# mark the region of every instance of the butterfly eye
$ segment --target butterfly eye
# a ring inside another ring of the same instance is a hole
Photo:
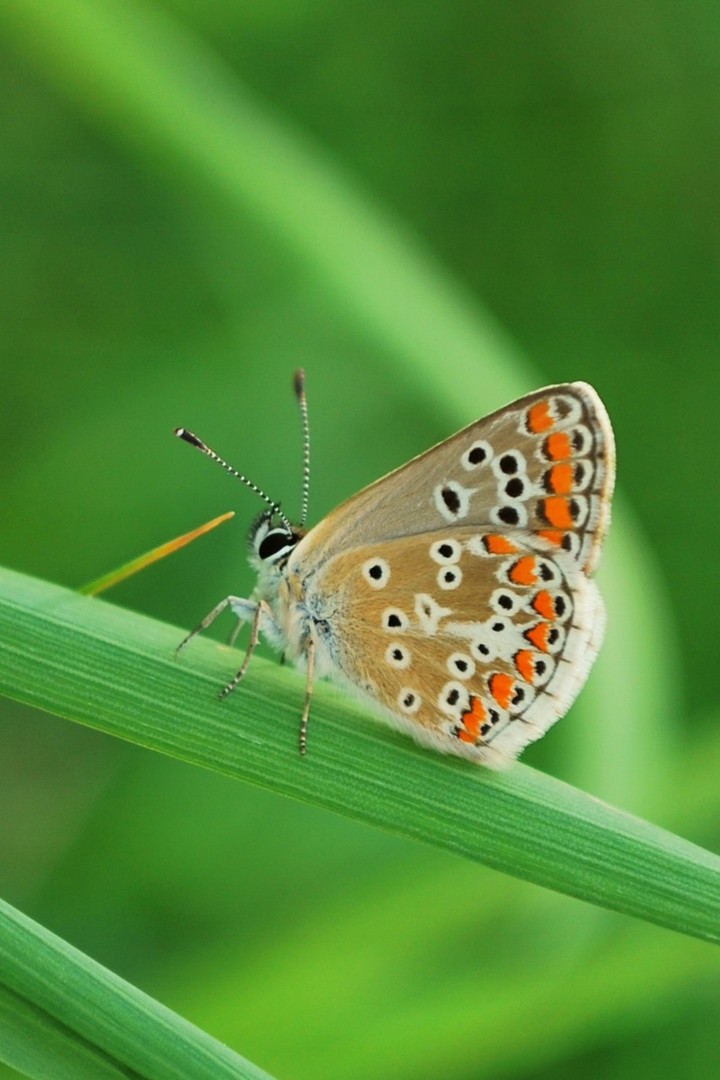
[[[264,561],[274,561],[276,557],[293,547],[296,541],[294,536],[285,529],[277,528],[269,531],[260,542],[257,549],[257,553],[260,559]]]

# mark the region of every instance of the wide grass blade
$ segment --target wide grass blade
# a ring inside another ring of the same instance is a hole
[[[263,1071],[0,900],[0,1060],[37,1080],[111,1080],[131,1077],[164,1080],[271,1080]]]
[[[240,654],[206,640],[196,642],[190,654],[177,661],[172,656],[182,632],[149,619],[6,570],[0,576],[0,690],[15,699],[180,758],[442,847],[553,889],[708,940],[720,938],[720,859],[689,843],[521,764],[500,775],[414,747],[410,741],[383,728],[331,687],[319,685],[313,702],[308,757],[301,760],[296,749],[304,682],[294,673],[256,658],[244,685],[229,699],[219,702],[216,692],[239,665]]]

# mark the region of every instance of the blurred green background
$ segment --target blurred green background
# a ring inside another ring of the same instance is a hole
[[[296,513],[302,460],[291,371],[306,367],[313,436],[311,518],[470,420],[545,382],[584,378],[602,393],[617,432],[621,502],[603,582],[612,615],[606,651],[582,703],[527,760],[708,845],[717,844],[720,669],[716,658],[719,403],[720,9],[714,2],[514,3],[246,0],[0,0],[1,364],[0,563],[74,587],[231,507],[236,520],[115,590],[112,600],[187,628],[222,596],[251,590],[244,535],[258,502],[170,435],[176,424],[189,426]],[[0,713],[0,895],[283,1080],[527,1077],[717,1076],[720,1064],[717,1012],[720,969],[714,948],[591,909],[415,845],[7,703]],[[647,651],[612,654],[626,632]]]

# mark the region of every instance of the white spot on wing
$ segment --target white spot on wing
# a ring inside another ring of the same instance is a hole
[[[442,607],[428,594],[415,594],[415,613],[422,629],[429,635],[434,636],[437,631],[440,620],[445,617],[452,614],[452,609]]]
[[[572,448],[573,457],[585,457],[591,452],[593,443],[593,438],[589,429],[583,424],[579,424],[568,432]]]
[[[490,462],[493,456],[493,450],[489,443],[484,440],[477,440],[461,455],[461,463],[463,468],[468,471],[472,471]]]
[[[447,662],[447,668],[451,674],[462,680],[467,680],[473,677],[476,669],[475,663],[471,656],[466,653],[456,652],[449,656]]]
[[[559,394],[551,397],[550,402],[551,411],[556,420],[555,428],[563,428],[576,423],[581,419],[581,404],[576,398],[567,395]]]
[[[406,647],[398,644],[392,644],[387,647],[385,654],[385,661],[392,667],[398,669],[404,669],[409,667],[411,662],[411,653]]]
[[[392,607],[388,607],[383,612],[381,618],[381,625],[388,633],[398,633],[406,630],[409,626],[410,621],[407,615],[400,609]],[[397,624],[395,625],[391,622],[391,618]]]
[[[411,688],[406,686],[401,689],[398,695],[397,701],[398,707],[404,714],[411,715],[415,714],[419,709],[422,703],[422,700],[419,694]]]
[[[500,531],[510,528],[523,528],[527,526],[528,517],[526,508],[524,504],[520,502],[512,500],[507,500],[500,506],[493,507],[490,511],[490,520],[497,526]]]
[[[386,586],[390,577],[390,566],[386,560],[378,557],[375,557],[367,560],[362,566],[361,571],[364,578],[369,585],[376,590]]]
[[[450,538],[439,540],[431,544],[429,551],[431,559],[437,563],[443,565],[453,564],[459,561],[462,553],[462,546],[457,540]]]
[[[438,705],[442,711],[451,716],[458,716],[469,708],[469,690],[459,682],[453,680],[444,685],[438,696]]]
[[[448,590],[456,589],[460,584],[462,580],[462,572],[458,566],[444,566],[439,568],[436,581],[441,589]]]
[[[505,481],[509,480],[513,476],[527,476],[526,460],[523,454],[514,448],[504,453],[500,454],[493,460],[492,469],[498,480]]]
[[[445,521],[453,523],[466,517],[470,508],[470,499],[476,489],[465,487],[457,481],[450,480],[437,485],[434,491],[434,503],[438,511]]]

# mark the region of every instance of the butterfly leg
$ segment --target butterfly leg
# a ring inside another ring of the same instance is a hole
[[[236,641],[240,631],[247,620],[240,615],[228,638],[227,644],[230,648],[234,647]]]
[[[253,653],[258,644],[261,625],[264,617],[272,620],[272,611],[263,599],[256,603],[252,603],[253,611],[249,642],[241,668],[227,686],[220,692],[219,697],[224,698],[234,690],[246,674]],[[244,607],[238,612],[238,604],[245,605],[250,605],[251,601],[237,601],[237,598],[233,598],[233,609],[241,620],[244,613]]]
[[[208,628],[214,621],[228,606],[232,606],[233,610],[240,620],[240,624],[244,621],[249,621],[256,607],[255,603],[232,596],[228,596],[212,609],[192,631],[180,642],[175,651],[175,656],[179,655],[194,637]],[[243,618],[244,609],[250,609],[245,614],[245,618]]]
[[[305,700],[300,723],[299,738],[299,751],[301,755],[305,755],[307,742],[307,731],[310,705],[313,685],[315,647],[314,640],[310,639],[307,646],[306,657],[307,663],[306,686]]]

